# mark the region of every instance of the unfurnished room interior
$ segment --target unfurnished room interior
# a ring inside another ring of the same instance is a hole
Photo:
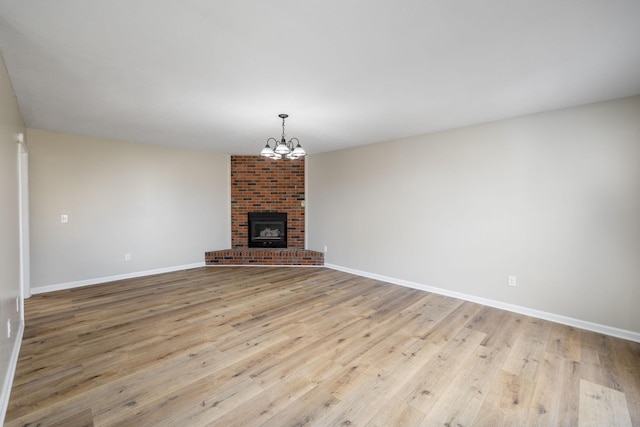
[[[580,426],[640,426],[640,2],[630,0],[540,1],[335,1],[250,0],[229,2],[194,0],[86,1],[0,0],[0,424],[7,426]]]

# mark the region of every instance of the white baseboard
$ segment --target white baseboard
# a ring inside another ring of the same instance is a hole
[[[425,285],[418,283],[344,267],[336,265],[325,263],[325,267],[398,285],[451,297],[488,306],[566,325],[599,333],[636,342],[640,342],[640,333],[608,326],[547,312],[507,303],[449,290]]]
[[[189,269],[197,268],[206,266],[204,262],[190,264],[136,272],[104,277],[97,278],[79,281],[69,282],[51,285],[35,287],[31,287],[31,294],[37,294],[86,286],[121,280],[125,279],[134,278]]]
[[[24,331],[24,321],[20,321],[20,324],[18,328],[14,342],[13,347],[1,393],[0,398],[0,425],[4,425],[4,421],[9,401],[13,381],[16,369]]]

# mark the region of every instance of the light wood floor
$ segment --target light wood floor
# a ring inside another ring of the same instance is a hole
[[[324,268],[217,267],[197,269],[35,296],[26,301],[26,328],[5,425],[72,426],[257,426],[595,426],[640,426],[640,344],[634,343],[446,297],[409,289]]]

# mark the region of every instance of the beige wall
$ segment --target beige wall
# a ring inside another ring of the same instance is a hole
[[[632,97],[357,148],[308,156],[308,249],[322,250],[327,246],[326,263],[511,304],[640,333],[640,192],[640,97]],[[517,287],[507,287],[507,275],[517,276]]]
[[[15,300],[20,297],[20,259],[19,226],[18,153],[19,148],[16,137],[18,133],[25,131],[24,124],[2,57],[0,55],[0,382],[1,391],[0,402],[0,425],[2,422],[12,376],[10,370],[12,353],[19,344],[16,340],[20,323],[20,314],[16,310]],[[12,325],[11,338],[7,338],[7,323],[9,319]]]
[[[204,262],[204,251],[230,248],[229,187],[229,156],[224,155],[48,132],[29,129],[31,212],[31,273],[32,289],[168,268]],[[59,218],[65,213],[70,221],[64,225]],[[131,253],[131,261],[125,261],[124,253]]]

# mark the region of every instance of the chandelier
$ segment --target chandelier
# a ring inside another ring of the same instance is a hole
[[[285,132],[285,119],[289,116],[286,114],[279,114],[279,117],[282,118],[282,135],[280,141],[278,141],[274,138],[268,138],[266,145],[262,150],[260,154],[262,156],[274,159],[280,159],[284,158],[291,159],[296,159],[304,157],[307,154],[300,144],[299,140],[296,138],[292,138],[288,141],[286,141]],[[273,149],[269,144],[272,140],[274,144]]]

